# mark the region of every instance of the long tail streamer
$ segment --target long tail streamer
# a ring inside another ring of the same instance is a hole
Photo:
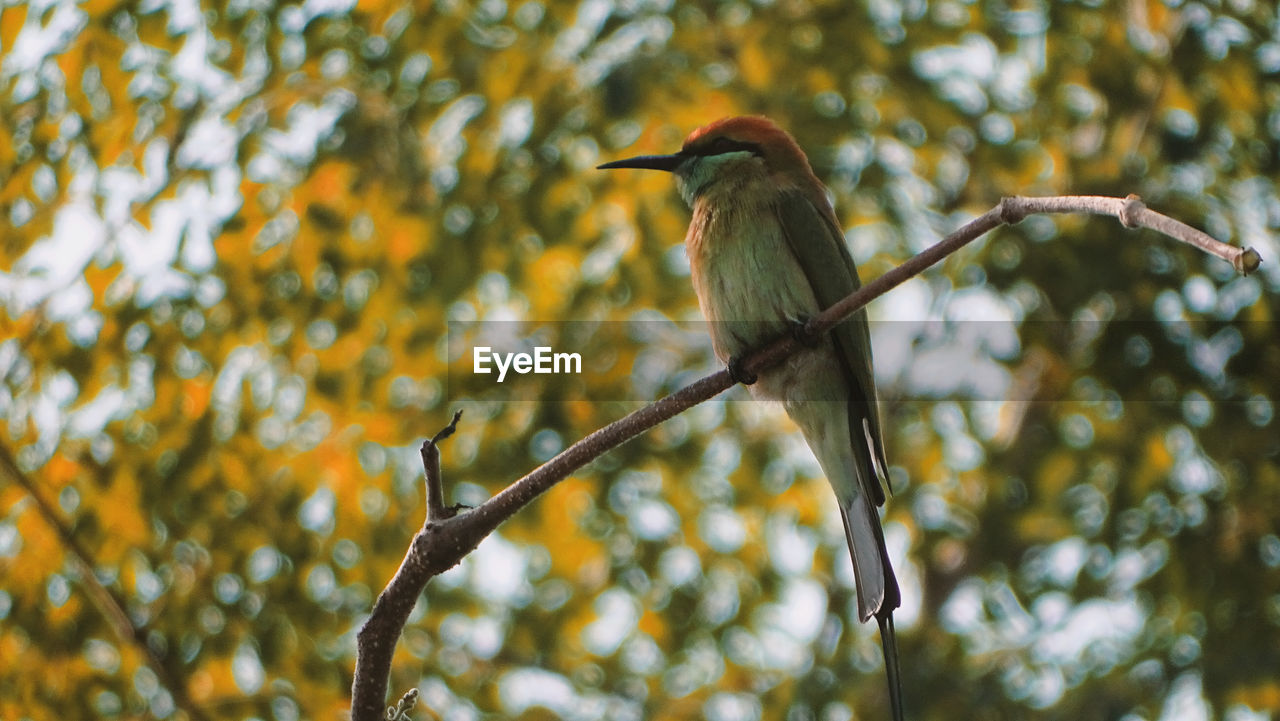
[[[892,717],[894,721],[903,721],[903,714],[899,660],[896,642],[896,635],[892,618],[892,609],[888,609],[885,613],[876,615],[880,631],[887,676]]]

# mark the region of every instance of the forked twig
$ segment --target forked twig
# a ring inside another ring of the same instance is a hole
[[[453,434],[463,411],[458,409],[454,414],[450,423],[421,445],[420,452],[424,468],[427,500],[427,524],[453,515],[452,511],[444,506],[443,495],[443,484],[440,471],[439,443]]]

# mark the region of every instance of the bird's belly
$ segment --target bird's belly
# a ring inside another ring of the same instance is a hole
[[[719,210],[695,221],[687,242],[695,290],[704,316],[709,322],[715,355],[724,362],[758,348],[788,331],[790,321],[810,318],[821,310],[809,282],[771,213],[737,213]],[[800,400],[792,396],[832,397],[832,383],[841,377],[830,339],[824,339],[818,348],[802,351],[768,372],[751,388],[756,395],[781,400]],[[747,215],[754,217],[753,222],[743,222]]]

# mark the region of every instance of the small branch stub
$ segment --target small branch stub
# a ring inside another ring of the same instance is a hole
[[[426,523],[442,520],[454,515],[454,511],[444,506],[443,482],[440,470],[440,460],[439,443],[452,435],[455,431],[463,410],[458,410],[454,414],[450,423],[421,445],[420,452],[424,468],[427,497],[427,512]]]
[[[1141,200],[1139,196],[1135,194],[1131,194],[1126,197],[1118,215],[1119,220],[1124,227],[1132,229],[1141,226],[1136,214],[1147,208]]]

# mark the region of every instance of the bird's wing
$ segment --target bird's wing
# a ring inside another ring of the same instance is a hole
[[[808,196],[798,190],[783,193],[776,207],[781,228],[794,255],[815,294],[820,308],[825,310],[861,287],[855,264],[831,213],[815,206]],[[870,338],[865,309],[860,310],[832,329],[831,334],[851,389],[850,408],[851,439],[860,466],[858,477],[864,481],[865,490],[877,505],[883,505],[886,496],[880,482],[888,486],[887,471],[873,376]]]

